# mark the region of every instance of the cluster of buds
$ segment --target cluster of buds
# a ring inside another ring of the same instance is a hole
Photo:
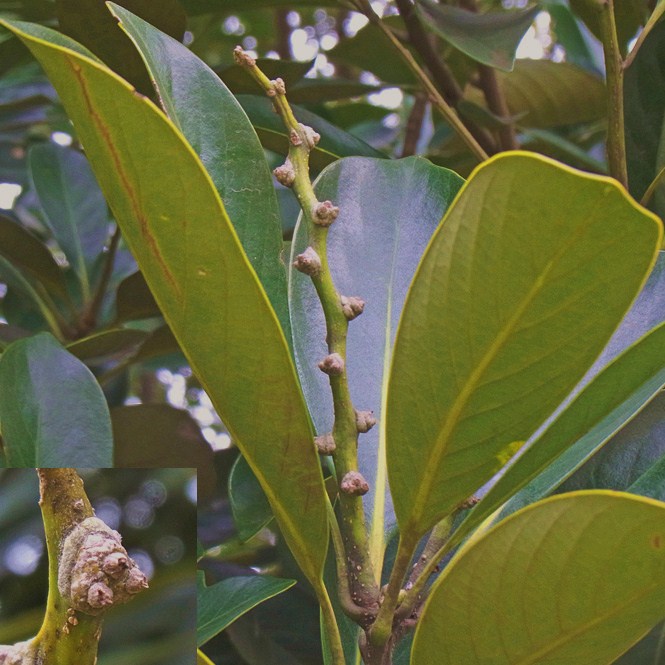
[[[296,176],[294,168],[289,158],[287,157],[284,164],[274,169],[273,174],[279,183],[286,187],[292,187],[295,181]]]
[[[299,271],[310,276],[315,276],[319,274],[322,266],[320,257],[312,247],[307,247],[301,254],[297,255],[295,260],[292,265]]]
[[[339,214],[339,208],[333,205],[331,201],[327,200],[322,202],[318,202],[314,207],[313,212],[313,219],[315,224],[324,227],[328,227],[335,221]]]
[[[365,303],[361,298],[354,296],[348,296],[340,295],[340,302],[345,318],[350,321],[356,318],[364,311]]]
[[[344,372],[345,363],[343,357],[338,353],[331,353],[318,363],[318,367],[322,372],[331,376],[340,375]]]
[[[365,494],[369,491],[369,485],[362,475],[357,471],[348,471],[343,477],[340,483],[340,489],[343,493],[354,496],[361,496]]]
[[[376,425],[377,421],[372,410],[360,411],[356,410],[356,428],[359,433],[366,433]]]
[[[323,435],[315,437],[314,442],[316,447],[319,454],[324,455],[331,455],[336,449],[336,445],[332,433],[328,433]]]

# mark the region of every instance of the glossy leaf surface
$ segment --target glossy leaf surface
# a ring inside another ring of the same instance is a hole
[[[520,41],[530,26],[539,10],[537,6],[519,10],[481,13],[474,13],[458,7],[435,3],[431,0],[417,0],[416,5],[425,25],[454,46],[478,62],[507,71],[512,70],[515,59],[515,53]]]
[[[294,580],[279,579],[261,575],[228,578],[209,587],[205,585],[203,572],[198,572],[197,615],[197,643],[200,647],[239,617],[260,603],[286,590],[295,584]]]
[[[242,542],[250,539],[271,522],[273,515],[267,499],[261,487],[246,461],[241,455],[234,464],[230,473],[228,483],[229,499],[238,536]]]
[[[175,127],[146,99],[136,95],[131,87],[104,67],[78,53],[78,45],[42,26],[6,22],[29,46],[46,71],[73,120],[104,193],[160,307],[193,368],[237,444],[242,449],[270,499],[283,533],[302,568],[315,585],[319,578],[327,549],[327,522],[322,478],[307,413],[287,345],[276,317],[244,253],[217,194],[203,166]]]
[[[199,156],[216,187],[246,253],[264,288],[288,338],[288,315],[285,266],[281,259],[282,241],[280,214],[270,172],[259,140],[246,115],[235,98],[212,70],[185,46],[116,4],[109,6],[143,57],[165,111]]]
[[[662,234],[660,221],[634,204],[611,179],[583,174],[544,158],[520,152],[495,157],[476,169],[434,235],[413,279],[396,338],[388,392],[386,429],[388,469],[397,517],[403,532],[416,539],[492,477],[509,460],[572,389],[603,348],[639,290],[653,264]]]
[[[480,504],[471,512],[456,534],[455,540],[459,540],[509,499],[501,515],[505,516],[552,493],[566,478],[595,453],[665,385],[665,360],[662,355],[665,344],[665,323],[627,350],[589,382],[569,405],[531,443],[529,448],[512,464],[487,493]],[[625,484],[614,489],[628,489]]]
[[[536,663],[606,665],[618,657],[665,615],[662,599],[665,592],[665,504],[627,494],[598,491],[562,495],[534,505],[508,518],[458,555],[435,584],[416,631],[411,664],[526,665]]]
[[[328,233],[327,252],[334,282],[339,293],[361,297],[366,303],[364,313],[349,324],[347,343],[348,380],[352,398],[357,409],[373,411],[380,424],[359,438],[359,470],[369,482],[371,488],[365,504],[369,517],[373,520],[372,553],[379,568],[385,531],[394,526],[395,518],[387,488],[383,410],[389,363],[396,329],[409,284],[428,241],[463,182],[460,177],[421,158],[413,157],[392,161],[350,157],[329,166],[316,181],[315,190],[319,200],[330,200],[340,205],[340,214]],[[311,280],[291,267],[290,298],[296,362],[316,429],[321,434],[333,430],[333,407],[327,377],[318,370],[316,363],[327,354],[323,313]],[[306,229],[299,224],[294,236],[292,259],[307,246]]]
[[[0,422],[8,466],[16,467],[59,467],[78,466],[94,468],[113,466],[113,444],[108,407],[101,388],[88,368],[61,347],[49,333],[41,333],[32,337],[17,341],[4,352],[0,361]]]

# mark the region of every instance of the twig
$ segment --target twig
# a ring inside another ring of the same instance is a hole
[[[426,32],[411,0],[396,0],[396,5],[406,27],[410,43],[420,56],[431,74],[434,82],[449,105],[455,108],[463,98],[463,92],[457,81],[445,62],[439,55],[433,45],[431,36]],[[489,154],[493,154],[498,150],[491,134],[468,119],[461,117],[460,119],[485,151]]]
[[[418,142],[420,138],[424,118],[427,105],[427,97],[422,93],[416,93],[414,96],[414,102],[406,124],[404,141],[401,154],[401,157],[416,155]]]
[[[601,4],[595,4],[599,9],[601,33],[606,69],[606,76],[608,91],[608,124],[607,145],[608,161],[610,174],[624,186],[628,186],[624,123],[623,79],[624,68],[618,41],[614,11],[614,0],[606,0]]]
[[[334,412],[334,424],[332,433],[318,437],[317,443],[322,454],[332,454],[339,488],[340,528],[344,545],[347,574],[354,603],[371,611],[378,604],[378,590],[368,552],[368,537],[362,499],[362,495],[368,491],[368,486],[358,471],[357,444],[359,432],[366,431],[372,424],[365,413],[356,411],[351,400],[346,371],[346,336],[349,322],[363,311],[364,302],[358,298],[339,294],[334,285],[328,263],[326,246],[328,229],[339,213],[339,209],[329,201],[318,202],[309,177],[309,153],[320,137],[313,129],[298,123],[287,100],[284,83],[281,79],[269,80],[247,53],[238,46],[235,51],[236,61],[246,67],[250,74],[272,100],[288,131],[290,144],[286,163],[273,172],[282,185],[292,187],[301,207],[309,245],[305,251],[295,259],[294,267],[310,277],[317,293],[325,316],[327,332],[328,355],[319,362],[319,369],[328,375],[333,398]]]

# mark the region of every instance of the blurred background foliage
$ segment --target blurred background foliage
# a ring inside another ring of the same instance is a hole
[[[25,47],[5,33],[0,36],[0,346],[47,329],[94,373],[105,391],[113,423],[117,467],[199,467],[199,560],[209,585],[232,576],[261,574],[302,580],[274,525],[266,500],[183,357],[116,227],[55,92]],[[419,154],[466,177],[476,162],[418,89],[413,74],[368,20],[342,2],[313,0],[119,0],[121,4],[182,41],[214,69],[238,98],[255,128],[273,168],[281,162],[288,146],[280,121],[244,71],[233,64],[232,49],[238,43],[258,57],[268,77],[283,77],[298,118],[320,131],[323,140],[312,155],[313,175],[339,157],[361,155],[390,158]],[[606,173],[604,65],[593,16],[586,16],[578,0],[542,0],[528,17],[512,71],[493,70],[505,98],[518,145],[591,172]],[[85,485],[95,498],[124,506],[154,478],[169,488],[167,503],[154,509],[155,521],[146,529],[123,527],[128,546],[142,548],[157,567],[149,607],[141,599],[114,612],[106,625],[102,664],[187,663],[181,629],[192,621],[188,548],[182,561],[160,564],[156,546],[168,534],[189,543],[191,505],[182,493],[187,478],[165,470],[150,476],[92,474]],[[217,664],[304,665],[321,663],[317,605],[304,582],[253,609],[206,645],[206,652]],[[9,573],[7,554],[29,538],[26,552],[34,551],[40,531],[34,477],[0,470],[0,643],[25,637],[39,624],[43,589],[43,556],[28,577]],[[95,0],[0,0],[1,17],[41,22],[79,39],[148,96],[153,95],[145,70],[128,39],[114,25],[102,2]],[[375,0],[372,5],[423,63],[423,54],[414,47],[427,42],[457,82],[447,95],[464,119],[500,146],[503,122],[488,106],[478,62],[440,36],[435,20],[425,21],[426,40],[415,39],[399,0]],[[626,53],[655,4],[653,0],[617,2],[621,48]],[[665,68],[650,67],[649,122],[660,129],[665,107]],[[274,183],[281,208],[285,248],[289,242],[299,212],[292,192]],[[526,0],[468,0],[447,3],[481,12],[525,9]],[[665,33],[654,31],[649,53],[664,53]],[[592,488],[600,475],[588,474],[580,482]],[[636,128],[646,126],[635,105]]]
[[[196,478],[192,469],[126,470],[109,469],[93,470],[80,470],[88,495],[98,516],[123,536],[123,544],[149,579],[150,589],[130,603],[114,608],[105,619],[99,655],[99,665],[135,664],[190,665],[195,662],[196,593],[195,578]],[[47,561],[41,516],[38,505],[39,491],[35,469],[0,469],[0,644],[10,644],[33,636],[41,625],[48,586]]]

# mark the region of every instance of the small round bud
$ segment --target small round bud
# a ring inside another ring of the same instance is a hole
[[[320,362],[318,364],[319,369],[323,372],[329,375],[340,375],[343,373],[345,364],[343,359],[339,353],[332,353],[327,356]]]
[[[369,431],[375,424],[376,426],[377,421],[373,414],[373,411],[369,410],[367,411],[356,411],[356,426],[359,433],[365,433]]]
[[[128,557],[120,552],[115,552],[108,555],[104,560],[102,564],[102,570],[108,575],[114,578],[117,578],[125,574],[125,572],[129,566]]]
[[[273,93],[272,95],[268,92],[269,96],[274,96],[277,94],[286,95],[286,89],[284,81],[280,77],[270,81],[271,89]]]
[[[130,570],[125,582],[126,591],[130,594],[135,594],[149,587],[146,576],[138,567],[135,567]]]
[[[320,226],[327,227],[331,225],[339,215],[339,208],[333,205],[331,201],[324,201],[316,204],[313,211],[314,222]]]
[[[293,265],[298,271],[311,276],[315,276],[321,271],[321,261],[319,256],[315,250],[311,247],[307,247],[305,251],[297,256],[295,262],[294,260]]]
[[[354,296],[348,296],[340,295],[340,301],[344,315],[349,321],[354,319],[364,312],[365,303],[361,298]]]
[[[302,137],[307,148],[311,150],[319,143],[321,136],[314,129],[309,126],[299,123],[299,126]]]
[[[244,51],[242,47],[238,45],[234,49],[233,53],[235,62],[241,66],[252,67],[256,66],[256,60],[245,51]]]
[[[314,442],[316,447],[319,454],[324,455],[331,455],[336,449],[336,445],[332,433],[328,433],[323,435],[315,437]]]
[[[351,471],[344,475],[340,484],[340,490],[344,493],[357,496],[361,496],[365,494],[369,491],[369,485],[362,475],[356,471]]]
[[[88,591],[87,600],[90,607],[96,609],[105,607],[113,604],[113,592],[105,583],[98,582],[91,585]]]
[[[284,164],[274,169],[273,174],[279,183],[286,187],[292,187],[295,180],[295,170],[288,156]]]

